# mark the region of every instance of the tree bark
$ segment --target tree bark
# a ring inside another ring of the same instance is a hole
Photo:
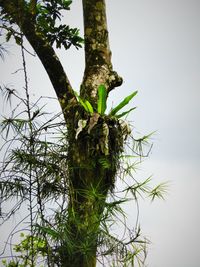
[[[83,0],[84,33],[85,45],[85,71],[83,81],[81,88],[81,96],[86,99],[90,100],[94,106],[96,106],[97,98],[97,89],[100,84],[104,84],[108,92],[118,86],[122,85],[122,78],[113,70],[111,60],[111,53],[109,45],[108,31],[107,26],[106,11],[105,0]]]

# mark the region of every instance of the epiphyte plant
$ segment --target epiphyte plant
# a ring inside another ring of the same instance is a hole
[[[138,91],[135,91],[123,99],[116,107],[112,108],[110,112],[107,114],[109,115],[107,116],[119,118],[118,119],[127,115],[137,107],[134,107],[126,111],[119,114],[119,111],[123,108],[137,95]],[[97,113],[98,113],[103,116],[103,115],[107,115],[105,114],[107,106],[107,96],[108,98],[107,91],[105,85],[101,84],[98,88],[98,94],[97,109]],[[91,103],[87,100],[83,99],[79,96],[77,92],[75,92],[76,97],[79,102],[86,112],[90,113],[90,114],[94,113],[94,109]]]

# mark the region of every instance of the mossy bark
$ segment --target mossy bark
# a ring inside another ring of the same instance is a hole
[[[118,155],[122,152],[123,142],[123,136],[120,125],[116,119],[105,116],[100,116],[97,123],[89,132],[89,124],[91,116],[83,112],[82,113],[81,119],[87,120],[87,125],[76,138],[76,131],[81,112],[76,112],[71,112],[72,116],[70,123],[68,135],[69,140],[68,163],[70,185],[69,190],[70,200],[68,208],[68,214],[70,214],[67,224],[70,226],[71,237],[75,242],[74,253],[67,255],[66,264],[63,263],[62,266],[66,266],[79,267],[83,266],[88,267],[96,267],[96,258],[97,248],[99,244],[100,222],[103,220],[105,203],[108,192],[113,189],[118,162]],[[105,136],[105,127],[107,127],[108,136]],[[104,146],[107,146],[106,150]]]

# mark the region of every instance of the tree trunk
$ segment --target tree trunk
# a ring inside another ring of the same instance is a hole
[[[76,245],[72,254],[67,256],[61,266],[80,267],[96,267],[96,256],[99,239],[100,227],[100,223],[103,213],[106,199],[108,191],[113,188],[117,166],[118,156],[121,151],[123,143],[123,138],[118,121],[107,116],[100,116],[96,113],[90,115],[83,110],[78,105],[74,105],[69,112],[70,116],[67,120],[68,126],[68,138],[69,142],[68,161],[69,175],[71,183],[70,190],[70,198],[68,212],[70,215],[68,221],[74,242]],[[81,97],[90,101],[95,109],[97,106],[97,90],[99,85],[103,84],[106,88],[108,92],[117,86],[121,85],[122,79],[117,73],[113,71],[111,61],[111,52],[109,47],[105,5],[105,0],[83,0],[84,29],[85,35],[85,71],[83,81],[81,87]],[[77,137],[76,132],[80,120],[87,120],[87,125]],[[91,121],[96,119],[96,124],[90,131]]]
[[[108,118],[107,116],[99,117],[98,122],[90,132],[88,133],[89,126],[86,126],[84,130],[76,137],[75,129],[76,129],[81,112],[74,112],[74,116],[71,119],[70,131],[68,136],[70,145],[68,153],[68,161],[69,175],[71,183],[70,190],[70,200],[68,210],[69,217],[68,222],[72,235],[72,239],[75,240],[76,247],[74,249],[74,254],[68,255],[66,264],[61,266],[70,266],[75,267],[84,266],[91,267],[96,266],[96,255],[99,239],[98,239],[100,231],[100,222],[102,219],[106,198],[108,191],[113,189],[117,166],[118,156],[121,151],[123,142],[123,138],[121,130],[117,120]],[[81,118],[90,121],[91,116],[83,112]],[[106,127],[108,136],[106,137],[104,132]],[[107,145],[107,149],[103,147]]]
[[[107,26],[106,13],[105,0],[83,0],[84,33],[85,45],[85,72],[83,82],[81,88],[81,96],[86,99],[90,100],[94,106],[96,105],[97,95],[97,89],[100,84],[104,84],[108,92],[118,86],[122,85],[122,79],[112,68],[111,57],[111,53],[109,45],[108,32]]]

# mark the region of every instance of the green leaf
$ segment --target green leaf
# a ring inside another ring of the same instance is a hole
[[[82,105],[86,112],[89,112],[88,108],[84,101],[80,98],[79,99],[79,103]]]
[[[21,45],[22,41],[21,37],[15,35],[14,37],[17,45]]]
[[[49,227],[42,226],[38,224],[36,224],[35,227],[39,229],[42,233],[45,233],[49,235],[53,238],[58,238],[59,237],[59,233],[53,229]]]
[[[6,35],[6,41],[7,43],[10,39],[12,35],[12,32],[10,31],[8,31]]]
[[[129,103],[132,98],[137,94],[137,91],[134,92],[130,95],[125,98],[123,98],[125,99],[113,109],[111,111],[109,115],[114,116],[116,115],[116,113]]]
[[[160,184],[159,184],[154,188],[152,190],[149,195],[150,196],[152,201],[157,197],[158,198],[160,198],[164,200],[164,195],[167,193],[168,189],[168,184],[169,186],[168,182],[164,182]]]
[[[93,108],[91,104],[88,100],[85,100],[84,103],[86,105],[89,112],[92,113],[94,112]]]
[[[111,167],[111,165],[109,161],[106,157],[101,157],[101,159],[100,157],[98,161],[104,169],[110,169]]]
[[[111,202],[106,202],[106,206],[110,207],[114,207],[114,206],[122,204],[126,202],[130,201],[130,198],[125,198],[127,199],[123,199]]]
[[[103,115],[105,113],[106,107],[107,92],[105,87],[104,85],[100,85],[98,88],[98,95],[97,110],[99,114]]]
[[[129,114],[132,110],[136,109],[136,107],[132,108],[129,110],[118,115],[115,116],[118,118],[120,118],[124,116]]]
[[[86,112],[93,113],[94,112],[93,108],[91,104],[88,100],[84,100],[79,96],[77,92],[74,91],[74,93],[79,103],[82,105]]]

